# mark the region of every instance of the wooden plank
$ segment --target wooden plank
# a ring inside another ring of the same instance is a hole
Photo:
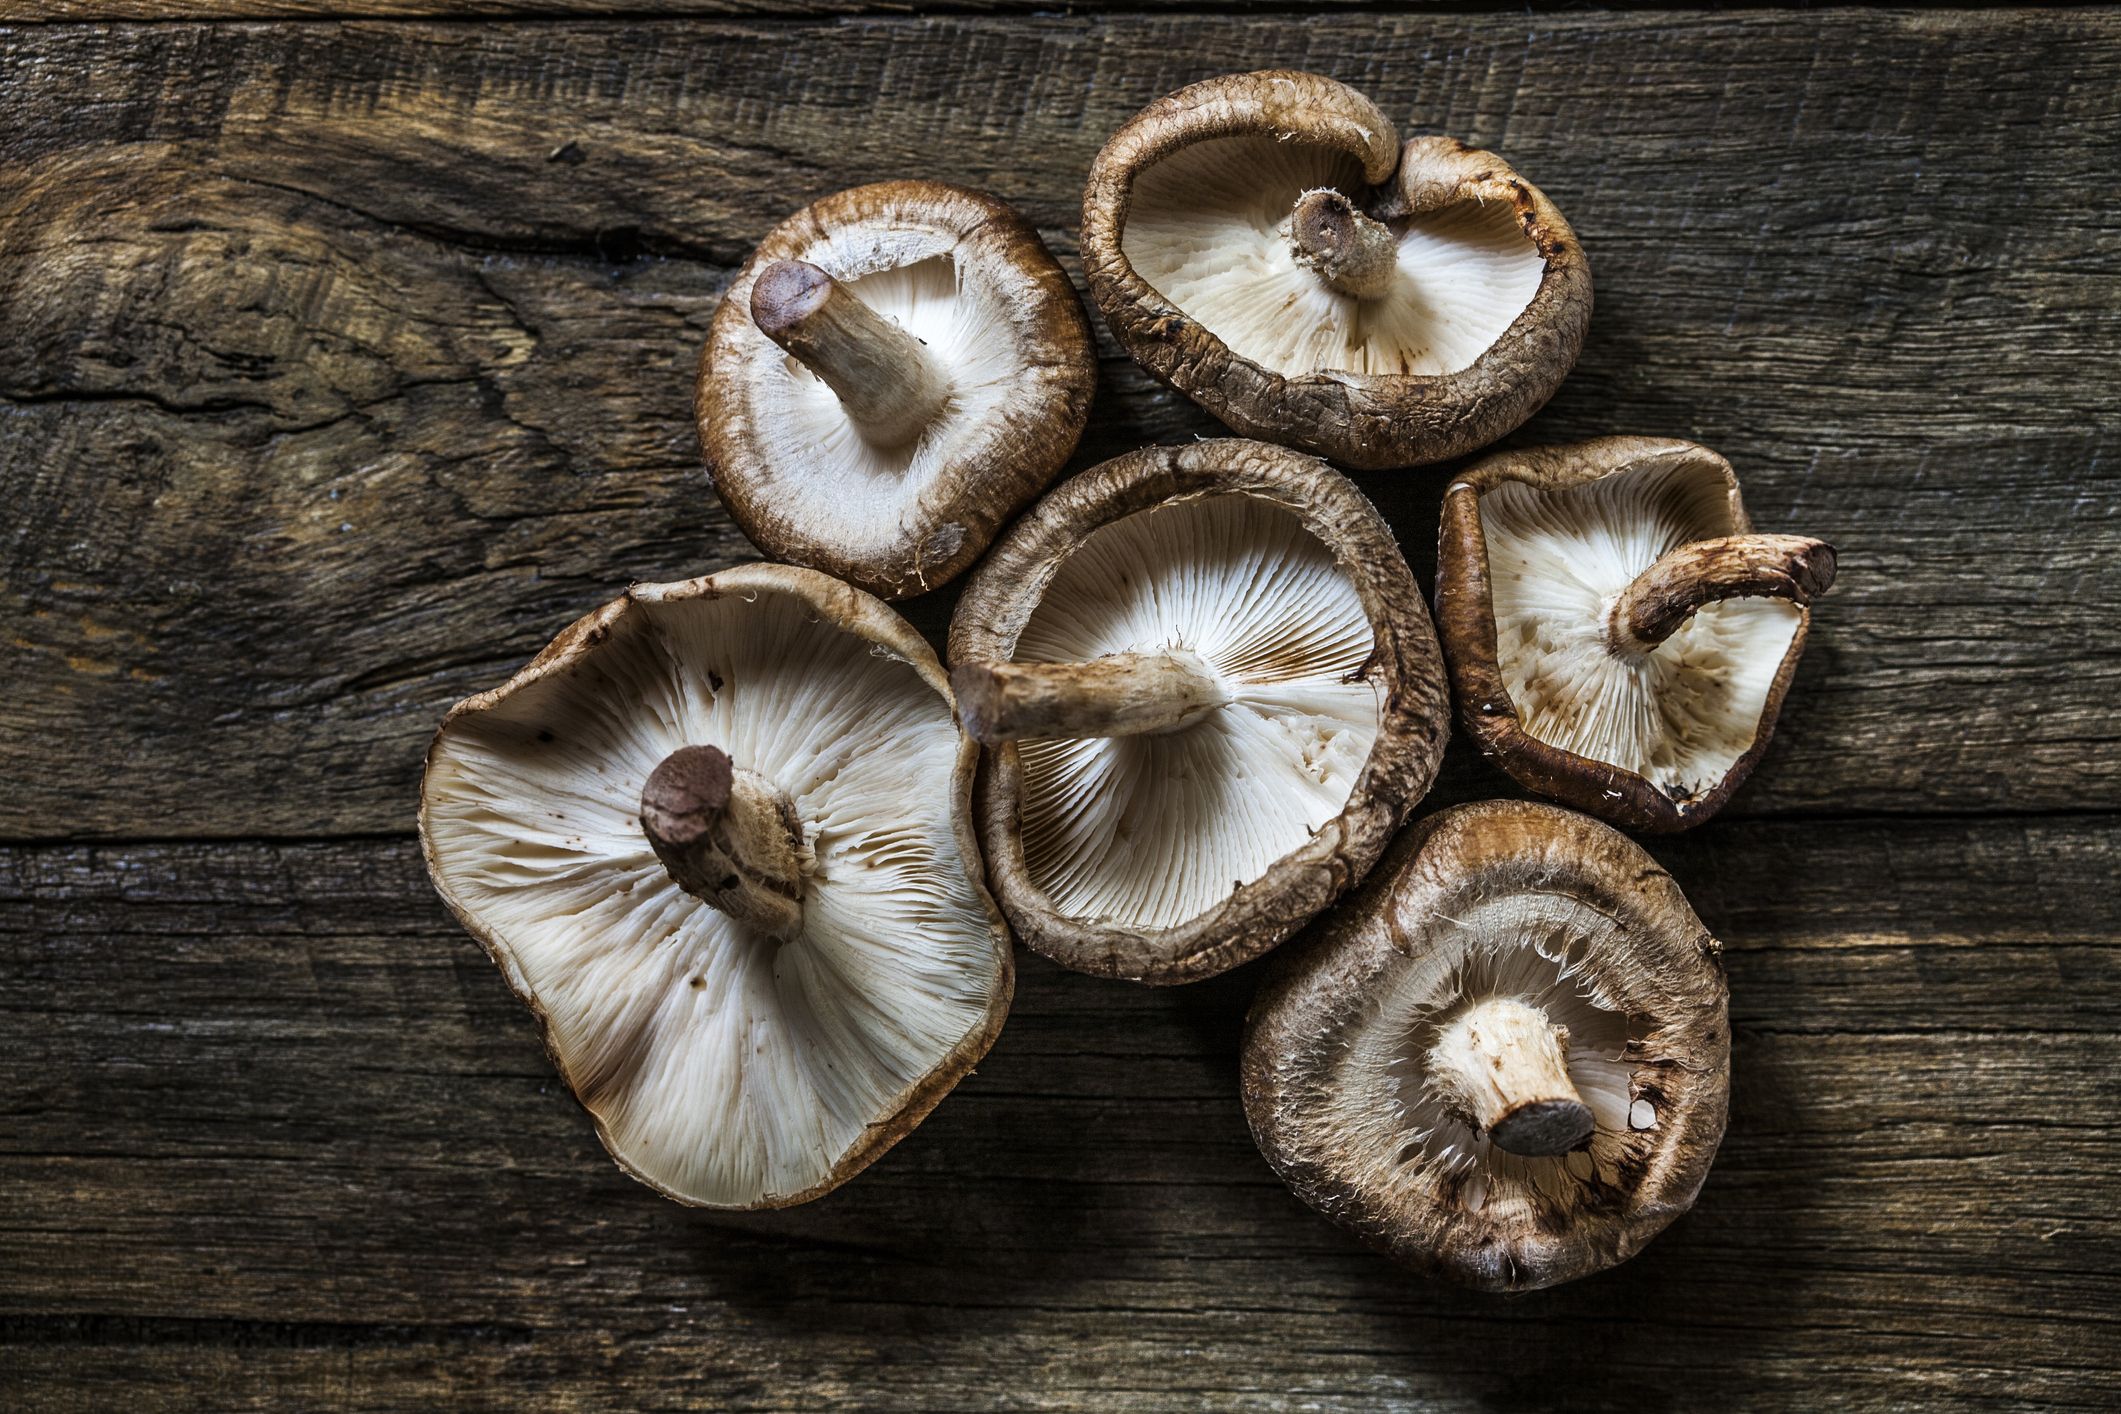
[[[2097,808],[2121,787],[2114,698],[2121,673],[2114,380],[2096,376],[2121,333],[2121,227],[2103,154],[2121,137],[2121,20],[2110,12],[1840,16],[1830,30],[1782,16],[1313,16],[1302,25],[1208,16],[866,23],[25,29],[6,40],[0,199],[0,486],[11,508],[0,572],[15,690],[0,699],[0,751],[38,764],[0,804],[0,837],[310,835],[404,829],[424,737],[450,700],[496,681],[568,619],[630,580],[691,574],[750,554],[704,486],[689,430],[690,371],[720,285],[758,234],[798,202],[863,179],[922,172],[994,187],[1022,204],[1069,263],[1080,178],[1102,135],[1157,93],[1232,64],[1300,63],[1362,82],[1395,116],[1498,146],[1559,199],[1592,250],[1600,304],[1582,367],[1519,442],[1623,430],[1696,435],[1734,458],[1763,523],[1835,539],[1844,565],[1768,759],[1732,814]],[[1214,427],[1107,347],[1100,411],[1077,463]],[[1440,474],[1366,476],[1425,575]],[[948,594],[911,606],[931,632],[947,619]]]
[[[943,5],[919,0],[12,0],[5,18],[14,23],[69,23],[114,21],[193,22],[279,20],[520,20],[615,17],[633,21],[678,18],[896,18],[938,14],[1066,14],[1076,16],[1203,9],[1199,0],[948,0]],[[1508,11],[1521,13],[1581,7],[1575,0],[1331,0],[1334,9],[1446,7],[1458,11]],[[1214,10],[1223,15],[1287,12],[1300,7],[1295,0],[1220,0]],[[1657,8],[1657,0],[1601,0],[1600,10]],[[1869,7],[1883,0],[1853,0],[1853,7]],[[1790,0],[1780,0],[1785,8],[1801,8]]]
[[[928,7],[889,0],[790,0],[778,5],[771,0],[12,0],[5,16],[12,22],[39,23],[152,21],[367,20],[447,19],[470,20],[624,17],[697,17],[906,15]],[[956,0],[952,8],[972,11],[1034,9],[1034,0]]]
[[[923,14],[1054,13],[1085,15],[1197,8],[1198,0],[998,0],[950,0],[944,5],[918,0],[11,0],[4,18],[14,23],[68,23],[116,21],[399,20],[436,19],[471,20],[548,19],[616,17],[626,19],[765,17],[770,18],[847,17],[898,18]],[[1416,5],[1450,3],[1459,9],[1556,9],[1558,0],[1517,1],[1413,0]],[[1218,7],[1222,14],[1286,11],[1289,0],[1224,0]],[[1333,0],[1337,8],[1358,10],[1385,0]]]
[[[11,0],[5,18],[18,23],[306,20],[521,20],[616,17],[629,20],[679,18],[904,17],[943,10],[953,13],[1051,13],[1061,9],[1074,14],[1182,7],[1188,0],[1074,0],[1060,6],[1049,0],[951,0],[945,7],[914,0]],[[1277,0],[1229,0],[1227,13],[1284,8]]]
[[[705,1215],[661,1201],[608,1164],[492,967],[431,899],[409,841],[81,846],[0,849],[0,952],[10,1044],[0,1050],[0,1403],[36,1390],[49,1407],[429,1407],[441,1400],[602,1407],[1065,1409],[1091,1403],[1164,1407],[1374,1409],[1382,1401],[1468,1410],[1555,1396],[1588,1410],[1818,1402],[1856,1408],[1983,1397],[2011,1407],[2091,1407],[2121,1396],[2121,1136],[2121,910],[2110,885],[2121,820],[1731,823],[1657,848],[1728,948],[1737,1062],[1732,1132],[1698,1210],[1621,1270],[1577,1286],[1508,1301],[1476,1298],[1396,1274],[1287,1197],[1252,1150],[1234,1089],[1239,1021],[1259,968],[1172,992],[1103,984],[1026,958],[1017,1009],[992,1056],[915,1136],[828,1201],[777,1215]]]

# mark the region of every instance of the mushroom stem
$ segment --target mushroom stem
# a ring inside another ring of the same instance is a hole
[[[785,942],[801,928],[800,825],[788,796],[759,773],[733,765],[727,754],[712,746],[685,746],[667,756],[648,777],[639,803],[642,830],[677,885],[755,931]]]
[[[1470,1007],[1444,1027],[1426,1057],[1428,1079],[1448,1109],[1510,1153],[1530,1157],[1559,1155],[1574,1148],[1592,1133],[1596,1121],[1568,1076],[1566,1065],[1567,1028],[1550,1024],[1542,1009],[1515,998],[1489,998]]]
[[[1607,644],[1615,654],[1646,654],[1670,636],[1703,605],[1736,597],[1780,597],[1803,607],[1832,584],[1837,560],[1832,546],[1804,537],[1781,535],[1738,535],[1691,542],[1670,551],[1637,576],[1612,600],[1607,619]]]
[[[952,670],[951,683],[966,730],[987,746],[1024,738],[1094,738],[1167,733],[1187,727],[1232,700],[1220,678],[1199,655],[1183,648],[1151,653],[1123,652],[1075,663],[997,662],[969,663]]]
[[[1388,226],[1358,211],[1345,195],[1328,187],[1305,191],[1294,204],[1290,226],[1291,249],[1297,262],[1316,271],[1335,291],[1356,298],[1376,298],[1388,292],[1397,269],[1398,240]]]
[[[865,439],[877,446],[898,447],[914,439],[935,420],[951,393],[922,341],[872,308],[824,270],[807,262],[782,260],[769,265],[755,280],[749,300],[756,327],[831,387]]]

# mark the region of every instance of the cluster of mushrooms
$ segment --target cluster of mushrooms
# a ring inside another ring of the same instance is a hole
[[[1268,71],[1199,82],[1151,105],[1110,138],[1088,177],[1080,245],[1091,296],[1129,354],[1245,436],[1132,451],[1047,489],[1083,431],[1097,377],[1092,333],[1072,283],[1021,216],[991,195],[930,182],[887,182],[827,196],[771,231],[726,292],[700,363],[696,413],[717,492],[748,535],[776,560],[628,592],[570,627],[513,679],[452,709],[427,756],[419,823],[436,888],[538,1018],[553,1060],[623,1169],[679,1202],[726,1208],[784,1207],[832,1190],[913,1128],[995,1041],[1013,991],[1012,935],[1061,965],[1107,978],[1176,985],[1220,974],[1309,929],[1271,965],[1242,1042],[1243,1103],[1265,1158],[1303,1200],[1405,1263],[1487,1289],[1532,1289],[1624,1260],[1694,1201],[1724,1129],[1730,1058],[1721,951],[1665,871],[1618,830],[1677,831],[1713,815],[1761,756],[1834,557],[1819,541],[1753,533],[1728,463],[1688,442],[1627,436],[1491,455],[1457,475],[1444,499],[1434,620],[1386,522],[1328,459],[1367,469],[1455,459],[1515,429],[1551,395],[1578,355],[1592,306],[1586,255],[1555,206],[1497,157],[1442,137],[1409,140],[1355,90],[1313,74]],[[1522,787],[1568,806],[1498,799],[1406,822],[1436,776],[1454,699],[1462,727]],[[969,569],[942,662],[886,601],[929,591]]]

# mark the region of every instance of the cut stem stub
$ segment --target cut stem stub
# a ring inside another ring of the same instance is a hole
[[[1377,298],[1390,291],[1397,268],[1398,240],[1388,226],[1362,213],[1341,193],[1328,187],[1307,191],[1295,202],[1290,221],[1291,248],[1297,262],[1316,271],[1337,292],[1356,298]]]
[[[952,671],[951,682],[967,732],[986,745],[1027,738],[1101,738],[1164,733],[1186,728],[1232,700],[1220,678],[1198,654],[1180,648],[1156,652],[1124,652],[1076,663],[998,662],[964,664]]]
[[[1780,597],[1802,607],[1831,586],[1837,569],[1835,551],[1824,542],[1800,536],[1745,534],[1694,541],[1670,551],[1634,578],[1613,600],[1607,618],[1607,643],[1615,654],[1647,653],[1672,635],[1703,605],[1737,597]]]
[[[783,260],[771,264],[755,279],[750,296],[751,315],[758,329],[830,386],[867,441],[879,447],[897,447],[913,440],[934,421],[949,397],[949,387],[922,341],[868,305],[824,270],[805,261]]]
[[[776,785],[754,771],[734,766],[727,754],[713,746],[685,746],[672,753],[649,775],[639,804],[642,830],[677,885],[757,932],[784,941],[797,935],[802,924],[801,829],[791,801]]]
[[[1489,998],[1466,1009],[1441,1029],[1427,1056],[1427,1079],[1447,1108],[1507,1152],[1530,1158],[1568,1153],[1592,1133],[1596,1120],[1568,1076],[1566,1065],[1567,1028],[1551,1025],[1542,1009],[1515,998]]]

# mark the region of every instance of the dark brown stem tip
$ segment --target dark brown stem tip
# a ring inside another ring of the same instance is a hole
[[[999,676],[991,665],[982,663],[966,663],[953,668],[949,675],[951,688],[965,730],[977,741],[990,746],[999,744],[994,735],[1003,688]]]
[[[834,280],[826,271],[806,261],[781,260],[769,265],[754,281],[749,302],[753,319],[760,331],[778,342],[799,330],[821,310],[833,292]]]
[[[1555,1099],[1530,1102],[1514,1109],[1490,1127],[1489,1136],[1496,1147],[1523,1157],[1548,1157],[1564,1154],[1578,1147],[1595,1130],[1595,1118],[1588,1106],[1579,1101]]]
[[[1798,602],[1806,602],[1827,592],[1835,581],[1838,567],[1837,553],[1832,545],[1822,541],[1807,541],[1807,548],[1793,559],[1792,574],[1800,597]]]
[[[1389,227],[1358,210],[1344,194],[1329,188],[1318,188],[1301,194],[1292,209],[1290,233],[1292,251],[1298,263],[1313,268],[1326,283],[1341,294],[1364,299],[1375,298],[1390,292],[1396,275],[1398,242]]]
[[[641,821],[644,833],[656,844],[684,849],[701,839],[727,807],[733,791],[733,765],[730,757],[715,746],[684,746],[668,755],[648,777],[641,796]]]
[[[1293,212],[1293,237],[1307,251],[1322,257],[1336,256],[1351,249],[1356,239],[1356,213],[1352,204],[1342,193],[1329,189],[1319,189],[1307,193],[1298,200]]]

